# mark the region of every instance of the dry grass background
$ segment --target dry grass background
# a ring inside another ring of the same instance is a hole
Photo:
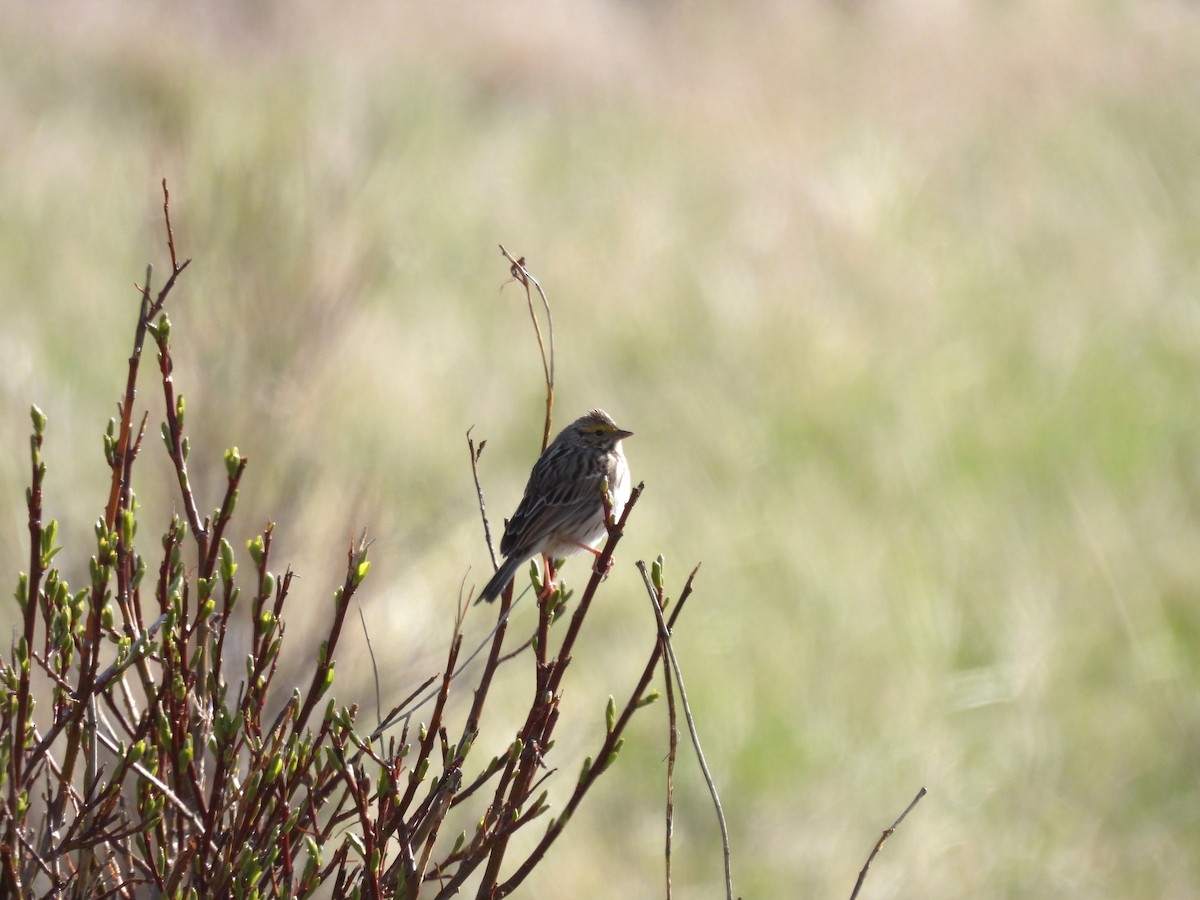
[[[462,433],[488,438],[484,482],[496,519],[515,503],[540,437],[540,374],[523,305],[495,245],[526,255],[556,304],[560,424],[596,404],[637,432],[627,451],[647,490],[566,688],[580,752],[598,739],[606,694],[627,691],[654,630],[632,561],[665,552],[673,584],[698,560],[705,565],[677,643],[732,826],[736,887],[744,897],[846,896],[871,842],[923,783],[931,791],[873,867],[864,897],[1187,897],[1200,890],[1200,190],[1200,12],[1186,2],[634,4],[586,0],[571,5],[515,4],[5,4],[0,11],[0,477],[4,530],[0,562],[14,584],[21,562],[28,403],[49,413],[47,510],[63,522],[64,563],[80,582],[106,479],[99,438],[120,389],[143,263],[164,260],[157,179],[169,179],[179,246],[196,260],[175,300],[177,379],[187,397],[198,492],[216,504],[226,445],[251,456],[239,512],[245,537],[269,516],[279,522],[276,558],[293,560],[304,579],[288,640],[305,647],[305,612],[321,619],[351,531],[364,525],[378,538],[363,602],[391,698],[439,666],[463,569],[486,566]],[[644,714],[619,763],[524,893],[531,896],[660,896],[664,723],[656,709]],[[721,882],[718,837],[694,766],[680,773],[676,895],[716,896]],[[144,529],[161,530],[173,506],[166,455],[152,441],[140,488]],[[371,698],[362,636],[342,653],[336,693]],[[141,397],[156,421],[162,401],[145,380]]]

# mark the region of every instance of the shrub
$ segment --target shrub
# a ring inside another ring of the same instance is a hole
[[[225,451],[226,486],[213,513],[203,516],[189,479],[185,403],[173,380],[171,324],[165,309],[172,290],[191,262],[177,259],[165,182],[163,199],[171,273],[156,294],[147,268],[119,416],[110,422],[103,442],[112,479],[108,500],[96,523],[89,584],[73,591],[54,564],[59,526],[43,512],[43,443],[53,435],[41,410],[32,408],[31,477],[27,494],[30,568],[18,578],[19,631],[0,669],[5,698],[0,718],[0,893],[15,895],[307,896],[321,888],[338,896],[449,896],[477,878],[479,896],[503,897],[521,884],[560,835],[584,796],[617,757],[629,718],[658,695],[648,689],[664,647],[656,638],[643,671],[624,704],[609,703],[604,740],[582,764],[566,805],[523,859],[508,860],[510,838],[548,812],[544,785],[562,767],[547,769],[570,654],[641,487],[610,527],[596,570],[571,613],[561,588],[539,599],[536,636],[504,655],[511,590],[501,599],[480,674],[469,686],[460,675],[462,604],[442,672],[418,687],[369,733],[359,722],[359,710],[332,699],[335,655],[351,603],[371,569],[365,535],[348,550],[344,581],[334,592],[328,629],[310,672],[285,700],[276,678],[293,571],[274,569],[271,523],[246,545],[251,566],[241,565],[227,535],[248,461],[236,448]],[[141,541],[133,475],[146,436],[148,413],[136,416],[135,395],[147,336],[153,341],[165,411],[161,434],[177,477],[182,507],[153,548]],[[472,756],[494,672],[515,660],[532,662],[537,688],[504,753],[482,764]],[[453,836],[439,833],[449,811],[465,804],[476,827]],[[474,693],[464,722],[455,726],[446,711],[451,692],[470,688]],[[239,631],[249,644],[245,660],[231,660],[229,635]],[[647,586],[656,603],[664,603],[660,562]],[[428,724],[412,727],[414,711],[431,700]],[[690,590],[690,578],[671,614],[672,624]],[[561,639],[551,640],[551,627],[566,622]]]

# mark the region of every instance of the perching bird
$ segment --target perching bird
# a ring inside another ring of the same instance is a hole
[[[482,590],[477,601],[493,601],[511,581],[519,567],[533,556],[543,554],[553,559],[565,557],[584,549],[595,552],[592,546],[605,534],[605,512],[601,490],[605,478],[613,500],[613,517],[619,517],[631,493],[629,468],[620,443],[633,433],[622,429],[602,410],[595,409],[578,419],[562,431],[540,456],[533,468],[522,499],[511,519],[507,521],[499,549],[505,560]]]

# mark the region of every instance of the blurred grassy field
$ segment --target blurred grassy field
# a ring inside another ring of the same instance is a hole
[[[524,255],[553,300],[559,356],[558,425],[598,404],[635,432],[627,453],[647,488],[567,685],[564,749],[583,754],[600,739],[605,696],[629,691],[651,642],[653,621],[632,563],[664,552],[673,585],[704,562],[676,644],[732,829],[735,885],[743,897],[847,897],[871,843],[923,784],[930,792],[873,866],[863,897],[1185,897],[1200,893],[1200,53],[1200,11],[1185,2],[652,5],[591,1],[573,4],[367,3],[327,12],[307,3],[0,6],[0,341],[2,569],[12,581],[27,563],[21,546],[29,402],[49,414],[47,512],[63,520],[64,562],[78,583],[106,488],[100,436],[120,391],[145,261],[165,265],[158,179],[169,179],[180,252],[196,259],[174,301],[178,383],[187,397],[197,487],[211,509],[222,483],[221,449],[235,444],[250,456],[237,546],[269,517],[280,523],[277,553],[303,575],[288,636],[299,648],[322,620],[350,533],[365,525],[378,540],[364,605],[391,698],[440,666],[460,579],[486,566],[463,432],[489,439],[482,474],[496,521],[515,503],[540,439],[541,374],[524,306],[495,244]],[[660,897],[665,721],[654,707],[524,896]],[[675,871],[678,897],[719,895],[720,846],[703,785],[690,761],[680,771]],[[150,440],[142,472],[143,529],[161,530],[175,505],[166,455]],[[359,634],[339,663],[339,697],[370,679]],[[155,434],[162,400],[146,377],[141,394]]]

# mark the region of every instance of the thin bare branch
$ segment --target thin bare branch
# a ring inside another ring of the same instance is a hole
[[[510,274],[525,290],[529,312],[534,327],[543,365],[545,385],[547,390],[542,450],[549,445],[552,426],[555,377],[555,359],[553,319],[548,299],[540,284],[526,268],[524,257],[514,258],[504,246],[500,245],[501,252],[510,263]],[[540,295],[547,318],[549,348],[544,341],[529,289],[531,283]]]
[[[869,867],[886,842],[901,824],[909,813],[926,794],[926,789],[923,785],[912,800],[891,826],[884,830],[873,848],[859,873],[855,886],[849,900],[856,900],[864,883]]]
[[[655,589],[644,561],[639,560],[636,565],[643,577],[659,627],[659,633],[674,675],[689,731],[703,775],[711,796],[721,832],[727,900],[734,900],[728,828],[715,784],[703,753],[695,723],[687,697],[681,671],[670,638],[670,631],[660,606],[658,593]]]

